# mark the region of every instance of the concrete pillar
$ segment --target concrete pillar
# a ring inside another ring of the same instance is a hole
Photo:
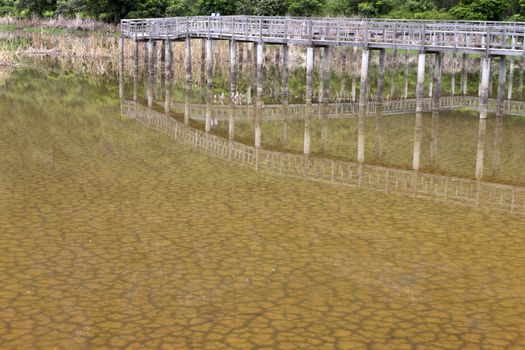
[[[149,42],[144,42],[144,74],[143,78],[144,86],[144,96],[147,100],[148,98],[148,90],[150,81],[149,72]]]
[[[509,58],[510,62],[509,67],[508,89],[507,99],[510,100],[512,100],[513,93],[513,89],[514,71],[514,60],[512,56],[510,57]]]
[[[390,95],[390,99],[394,99],[396,97],[397,83],[397,74],[398,56],[398,52],[397,48],[393,49],[392,63],[393,63],[391,75],[391,84]]]
[[[468,55],[464,52],[462,55],[462,64],[461,83],[461,94],[464,96],[468,95],[467,94],[467,82],[468,77],[467,64]]]
[[[166,48],[165,41],[167,40],[161,40],[160,43],[161,48],[160,49],[160,62],[159,66],[160,86],[160,92],[158,95],[160,100],[160,97],[161,99],[164,92],[163,90],[165,86],[166,80],[166,75],[165,77],[166,69]]]
[[[410,51],[406,50],[405,54],[405,58],[404,77],[404,91],[403,96],[405,99],[408,98],[408,94],[409,76],[409,58],[410,60],[409,52]]]
[[[351,90],[351,98],[352,102],[356,102],[357,79],[357,75],[356,73],[358,65],[357,66],[358,56],[357,47],[354,46],[352,49],[352,55],[351,72],[351,76],[352,80],[351,85],[352,83]]]
[[[364,47],[362,55],[361,70],[360,91],[359,104],[360,110],[365,108],[366,104],[368,80],[370,51]]]
[[[134,62],[133,69],[133,101],[138,101],[138,82],[140,69],[139,68],[139,42],[136,40],[134,40],[133,61]]]
[[[119,97],[122,101],[124,98],[124,92],[125,86],[124,88],[125,82],[124,77],[125,71],[124,73],[125,49],[125,39],[123,35],[121,35],[119,39],[119,51],[120,55],[119,64]]]
[[[476,167],[476,172],[475,174],[476,180],[480,180],[483,178],[484,158],[485,151],[486,129],[486,119],[479,119],[478,140],[477,146]]]
[[[235,93],[236,93],[237,85],[237,54],[236,43],[234,40],[230,40],[229,43],[229,47],[230,69],[230,100],[233,101]]]
[[[261,118],[262,108],[263,86],[263,80],[262,69],[264,57],[264,47],[262,42],[257,43],[255,52],[256,54],[256,96],[255,119],[255,146],[258,150],[261,146]],[[258,162],[256,162],[256,169],[258,169]]]
[[[376,94],[376,102],[380,105],[382,105],[384,98],[384,79],[385,75],[386,55],[386,49],[380,49],[379,52],[378,73],[377,89]]]
[[[428,97],[433,97],[434,87],[433,82],[434,84],[434,63],[431,59],[430,68],[429,76],[428,93]]]
[[[348,56],[347,51],[345,47],[344,46],[341,50],[341,80],[340,84],[339,97],[342,98],[346,95],[346,83],[347,73],[346,75],[347,70],[347,66]]]
[[[262,70],[264,58],[264,47],[262,42],[261,42],[257,44],[256,51],[256,73],[257,73],[256,77],[256,81],[257,89],[256,88],[257,96],[258,98],[262,99],[263,94],[263,81]],[[258,101],[262,104],[262,100]]]
[[[287,45],[283,45],[283,69],[282,88],[282,92],[283,102],[288,100],[289,92],[289,46]]]
[[[503,116],[504,105],[505,93],[506,71],[506,56],[500,56],[499,62],[498,83],[497,99],[496,106],[496,116]]]
[[[520,70],[519,79],[520,99],[523,98],[524,84],[524,80],[525,62],[525,57],[521,55],[520,60]]]
[[[330,67],[330,63],[331,59],[330,54],[330,47],[326,46],[322,48],[323,52],[322,71],[322,97],[320,102],[323,102],[328,101],[329,95],[329,89]]]
[[[434,90],[433,97],[432,110],[439,110],[441,106],[441,98],[442,76],[442,67],[443,53],[438,52],[435,54],[434,73]]]
[[[165,53],[166,59],[165,70],[166,68],[165,75],[166,79],[165,88],[165,113],[169,113],[171,110],[172,91],[173,83],[173,55],[172,44],[170,40],[165,40]]]
[[[313,79],[314,57],[314,48],[310,46],[308,48],[307,46],[306,65],[306,101],[307,105],[312,103],[313,93]]]
[[[423,117],[421,112],[416,112],[415,125],[414,143],[413,150],[413,170],[418,171],[420,170],[421,152],[422,127],[423,125]]]
[[[426,56],[424,52],[420,52],[418,58],[418,72],[417,76],[416,97],[416,112],[422,112],[423,110],[424,87],[425,71],[425,66]]]
[[[185,41],[185,78],[186,84],[191,85],[193,80],[192,73],[192,51],[191,38],[188,36]]]
[[[275,69],[274,90],[274,98],[277,102],[279,98],[279,91],[281,87],[281,73],[280,62],[281,58],[280,51],[280,46],[276,46],[274,54],[275,54],[274,59]]]
[[[452,63],[451,82],[451,89],[450,87],[451,96],[453,96],[455,95],[456,85],[456,79],[457,59],[457,53],[454,51],[452,55]]]
[[[207,39],[206,44],[206,56],[207,76],[207,84],[208,88],[212,88],[213,84],[213,43],[212,39]]]
[[[239,72],[243,72],[244,54],[244,44],[241,42],[242,43],[238,43],[238,70]]]
[[[480,119],[484,119],[487,117],[489,93],[490,72],[490,68],[491,58],[488,56],[482,58],[481,86],[480,91]]]

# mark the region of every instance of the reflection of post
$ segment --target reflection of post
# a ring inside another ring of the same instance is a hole
[[[322,103],[321,108],[321,122],[320,120],[321,126],[321,148],[322,152],[327,150],[328,140],[328,109],[329,105],[327,100],[326,100]]]
[[[414,142],[413,151],[413,170],[418,171],[420,170],[421,150],[422,128],[423,120],[422,113],[418,112],[416,113],[415,124]]]
[[[417,76],[416,99],[416,112],[422,112],[423,110],[424,87],[425,71],[425,60],[426,56],[424,52],[420,52],[418,58],[418,72]]]
[[[439,110],[441,105],[441,97],[442,75],[442,64],[443,54],[440,52],[435,53],[434,76],[434,86],[433,97],[432,110]]]
[[[495,121],[494,141],[493,146],[492,166],[493,176],[497,176],[499,173],[501,158],[501,149],[503,129],[503,117],[497,117]]]
[[[190,104],[191,94],[191,90],[190,88],[186,88],[185,91],[185,98],[184,117],[184,124],[187,125],[189,124],[190,114]]]
[[[439,121],[439,111],[434,110],[436,111],[432,111],[431,132],[430,155],[430,161],[432,166],[436,166],[437,162],[438,145]]]
[[[499,61],[499,69],[497,98],[496,107],[496,116],[502,116],[504,108],[505,91],[506,69],[506,56],[500,56]]]
[[[358,153],[357,158],[359,163],[363,163],[365,159],[365,121],[364,123],[365,115],[364,110],[360,109],[358,116],[357,122],[358,130]]]
[[[123,35],[121,35],[119,41],[119,50],[120,54],[119,67],[119,97],[122,101],[124,98],[124,62],[125,56],[124,47],[125,39]]]
[[[490,67],[491,59],[488,55],[482,58],[482,75],[481,79],[480,98],[480,118],[484,120],[487,116],[488,108],[489,81],[490,83]]]
[[[382,153],[382,125],[381,125],[383,117],[382,115],[382,111],[378,109],[378,113],[376,113],[374,123],[374,149],[375,157],[380,160]]]
[[[486,127],[487,120],[483,118],[480,118],[479,122],[478,139],[477,148],[476,167],[476,171],[475,176],[477,180],[481,180],[483,178],[484,156],[485,151]]]
[[[212,115],[211,117],[212,109],[211,101],[212,99],[212,91],[211,87],[207,87],[206,109],[205,128],[205,132],[209,133],[211,129],[211,125],[212,119],[211,121]]]
[[[133,70],[133,101],[137,102],[138,98],[138,90],[139,68],[139,42],[136,40],[134,40],[134,44],[133,59],[134,63]]]
[[[169,39],[165,41],[166,69],[165,75],[166,79],[165,88],[165,113],[169,113],[171,110],[171,102],[172,96],[173,78],[172,80],[173,72],[173,53],[171,41]]]
[[[303,150],[305,155],[306,155],[310,154],[311,134],[311,115],[312,105],[308,103],[305,107],[304,136],[304,145]]]

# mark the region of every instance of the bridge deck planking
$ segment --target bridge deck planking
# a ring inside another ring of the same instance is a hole
[[[367,20],[344,18],[311,18],[232,16],[220,16],[218,17],[187,17],[156,19],[123,20],[120,25],[123,36],[141,41],[154,40],[182,40],[188,37],[272,44],[294,44],[312,46],[355,46],[373,49],[392,48],[430,52],[456,52],[502,56],[525,56],[525,23],[515,22],[472,22],[434,21],[407,21]]]

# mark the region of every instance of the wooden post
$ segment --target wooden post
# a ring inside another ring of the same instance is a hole
[[[138,78],[140,70],[139,67],[139,42],[136,40],[134,40],[134,44],[133,59],[134,63],[133,72],[134,81],[133,96],[133,101],[137,101],[138,99]]]
[[[165,113],[170,113],[171,109],[172,90],[173,84],[173,56],[172,43],[168,38],[165,42],[165,49],[164,49],[166,57],[165,74],[166,79],[165,88]]]
[[[190,36],[187,36],[185,43],[185,80],[187,85],[191,85],[193,80],[192,73],[192,49],[191,40]]]
[[[161,46],[160,51],[160,62],[159,66],[160,84],[160,98],[162,98],[162,94],[164,93],[163,89],[164,89],[166,81],[165,82],[166,76],[165,77],[166,69],[166,49],[165,40],[161,40],[160,42]]]
[[[206,55],[207,75],[207,84],[208,88],[212,88],[213,84],[213,43],[212,39],[207,39],[206,44]]]
[[[344,49],[344,46],[341,50],[341,81],[340,86],[339,95],[342,99],[346,94],[346,83],[347,73],[346,75],[347,67],[348,55],[345,47]]]
[[[405,54],[405,58],[404,77],[404,91],[403,96],[406,100],[408,97],[409,77],[409,58],[410,60],[409,52],[410,51],[406,50]]]
[[[490,56],[486,56],[482,58],[482,74],[481,78],[480,101],[480,118],[484,120],[487,116],[488,108],[488,99],[490,75],[490,66],[491,60]]]
[[[438,51],[435,55],[434,74],[434,90],[433,97],[432,110],[439,110],[441,106],[441,98],[442,76],[442,67],[443,53]]]
[[[283,44],[283,69],[282,90],[282,95],[283,101],[288,100],[289,92],[289,47],[286,43],[284,46]]]
[[[149,62],[149,40],[148,42],[144,42],[144,67],[143,72],[144,72],[143,76],[144,88],[144,96],[147,100],[148,98],[148,91],[150,80],[149,71],[150,73]]]
[[[505,94],[506,69],[506,56],[500,56],[499,62],[498,83],[497,99],[496,106],[496,116],[502,116],[503,114]]]
[[[238,65],[236,53],[237,54],[236,42],[234,40],[230,40],[229,43],[230,68],[230,99],[233,101],[237,86],[237,63]]]
[[[358,56],[357,47],[355,46],[352,48],[351,75],[352,80],[351,85],[352,83],[351,90],[351,98],[352,102],[356,102],[357,79],[357,75],[356,73],[358,65],[357,66]]]
[[[322,48],[323,52],[322,73],[322,95],[321,102],[327,102],[329,97],[329,89],[330,67],[330,60],[331,62],[330,53],[330,47],[326,46]]]
[[[360,91],[359,104],[360,110],[366,107],[367,90],[368,80],[368,75],[370,56],[370,51],[368,48],[364,48],[362,53],[361,72],[360,87]]]
[[[429,69],[429,76],[428,93],[428,97],[433,97],[434,87],[433,85],[434,81],[434,61],[430,60],[431,61]]]
[[[425,73],[425,66],[426,56],[424,52],[420,52],[418,58],[418,72],[417,76],[416,97],[416,112],[422,112],[423,110],[424,87]]]
[[[148,71],[149,73],[147,93],[148,107],[152,109],[154,96],[153,95],[153,90],[155,82],[155,62],[154,64],[155,59],[154,55],[155,51],[155,43],[152,39],[147,42],[148,54]]]
[[[461,94],[464,96],[468,95],[467,94],[467,80],[468,76],[467,67],[467,59],[468,57],[466,53],[463,53],[462,56],[462,66],[461,85]]]
[[[524,80],[525,62],[525,57],[521,55],[520,60],[520,69],[519,80],[520,98],[524,97],[523,96],[524,86]],[[525,46],[525,43],[524,44]]]
[[[306,104],[310,104],[312,103],[313,93],[313,79],[314,57],[314,49],[312,46],[308,46],[307,48],[306,63]]]
[[[451,82],[451,86],[450,93],[451,91],[451,96],[453,96],[455,95],[456,83],[456,79],[457,59],[457,54],[455,50],[452,54],[452,63]]]
[[[386,55],[386,49],[380,49],[379,52],[378,73],[377,89],[376,94],[376,102],[381,106],[383,102],[384,98],[384,79],[385,75]]]
[[[206,72],[206,39],[202,39],[201,42],[201,55],[200,60],[201,58],[200,75],[200,82],[201,88],[204,87],[206,80],[206,75],[205,70]]]
[[[513,89],[514,71],[514,59],[511,55],[509,58],[510,61],[509,68],[508,91],[507,98],[509,100],[512,100],[513,93]]]
[[[396,95],[397,85],[397,78],[398,52],[397,48],[394,48],[393,51],[392,61],[393,65],[391,75],[391,84],[390,95],[390,99],[394,99]]]
[[[258,149],[261,145],[261,123],[260,121],[262,109],[263,83],[262,69],[264,57],[264,48],[262,42],[258,42],[256,48],[256,103],[255,126],[255,147]],[[258,164],[255,165],[258,167]]]
[[[281,77],[280,60],[281,60],[280,55],[280,46],[275,47],[275,58],[274,56],[275,62],[275,69],[274,90],[274,97],[276,101],[278,101],[279,95],[279,91],[281,87],[280,84]]]
[[[119,64],[119,96],[120,100],[124,100],[125,80],[124,73],[125,66],[124,68],[125,54],[125,38],[122,34],[119,39],[119,51],[120,55]]]

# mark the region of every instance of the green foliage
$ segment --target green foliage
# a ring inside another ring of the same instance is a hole
[[[197,12],[198,14],[203,15],[209,16],[213,13],[218,13],[222,15],[231,15],[235,14],[235,7],[236,9],[235,2],[229,0],[198,0],[196,4]]]
[[[325,5],[324,0],[289,0],[288,5],[288,13],[293,16],[315,16],[321,14],[324,6]]]
[[[452,8],[450,12],[455,18],[465,20],[482,20],[497,21],[503,19],[509,4],[507,0],[463,0],[460,4]]]

